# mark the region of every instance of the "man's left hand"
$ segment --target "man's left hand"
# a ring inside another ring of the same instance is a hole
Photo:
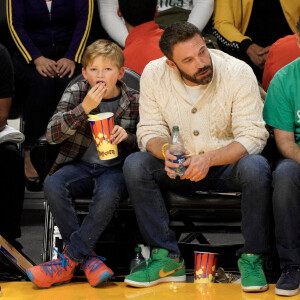
[[[193,155],[187,158],[183,165],[187,167],[187,168],[183,175],[180,179],[188,179],[192,181],[197,182],[201,180],[206,177],[210,167],[210,160],[208,155],[202,154],[198,154],[200,155]]]

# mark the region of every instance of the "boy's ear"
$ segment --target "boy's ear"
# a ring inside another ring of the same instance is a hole
[[[118,81],[119,79],[120,81],[123,77],[125,73],[125,68],[123,67],[121,67],[119,71]]]
[[[85,79],[86,80],[87,80],[87,76],[85,68],[82,68],[82,72],[83,76]]]

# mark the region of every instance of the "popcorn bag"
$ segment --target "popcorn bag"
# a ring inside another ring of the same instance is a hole
[[[100,113],[88,119],[90,123],[91,128],[96,147],[100,160],[107,160],[112,159],[118,156],[118,150],[117,145],[112,145],[111,133],[114,127],[114,113]]]
[[[195,251],[194,252],[194,283],[209,283],[214,282],[215,278],[216,269],[217,261],[217,257],[218,253],[201,252]]]

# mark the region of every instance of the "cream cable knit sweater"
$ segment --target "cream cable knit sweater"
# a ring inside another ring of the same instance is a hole
[[[263,105],[260,95],[256,78],[250,67],[245,63],[221,51],[209,49],[213,64],[214,75],[212,80],[206,87],[197,102],[193,105],[189,102],[187,93],[180,75],[165,63],[165,57],[150,62],[146,67],[141,77],[140,110],[140,120],[137,131],[138,142],[141,150],[146,152],[146,144],[152,137],[161,137],[168,140],[173,126],[178,125],[185,144],[185,148],[193,154],[197,154],[202,151],[212,151],[228,145],[234,141],[238,142],[243,145],[249,154],[256,154],[261,152],[265,146],[268,135],[262,116]]]

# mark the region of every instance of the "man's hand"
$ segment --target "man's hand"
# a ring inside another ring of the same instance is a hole
[[[176,160],[178,158],[170,153],[168,149],[166,150],[165,151],[165,171],[166,171],[168,176],[172,179],[175,179],[176,177],[176,173],[174,169],[180,166],[179,165],[178,163],[173,163],[172,160]],[[185,155],[189,155],[189,152],[187,151],[185,151]]]
[[[184,179],[188,179],[192,181],[198,182],[206,177],[208,172],[211,165],[210,164],[211,162],[209,156],[205,154],[201,154],[197,155],[193,155],[187,158],[183,165],[187,167],[187,168],[182,177],[181,176],[182,181]]]
[[[257,44],[254,43],[250,45],[246,51],[246,53],[254,64],[260,69],[262,70],[266,61],[270,46],[264,48],[257,45]]]
[[[100,104],[107,90],[106,84],[104,82],[100,82],[90,89],[90,90],[87,94],[82,103],[82,106],[86,114],[88,114],[95,108]]]
[[[128,135],[125,129],[117,125],[115,125],[112,131],[112,133],[111,137],[113,140],[112,144],[118,144],[123,141],[127,139],[128,137]]]
[[[53,78],[57,76],[57,63],[53,60],[47,58],[43,56],[40,56],[34,60],[34,63],[39,74],[45,77],[48,77],[46,76]]]
[[[71,78],[73,76],[75,68],[75,64],[74,61],[70,60],[66,58],[61,58],[61,59],[57,61],[57,77],[58,75],[61,79],[62,78],[69,73],[69,76],[67,77]]]

